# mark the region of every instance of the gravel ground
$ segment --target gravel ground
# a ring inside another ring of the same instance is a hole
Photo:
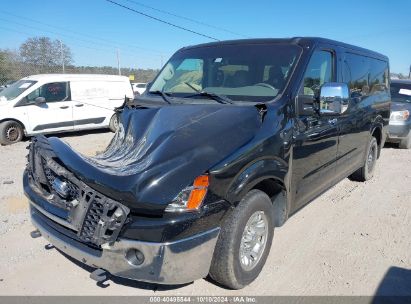
[[[0,147],[0,295],[215,295],[357,295],[394,294],[411,295],[411,211],[411,150],[401,150],[393,146],[385,147],[377,166],[374,179],[363,184],[344,180],[296,214],[282,227],[275,230],[273,246],[266,264],[260,276],[249,286],[239,291],[226,290],[205,279],[181,286],[161,286],[112,278],[105,287],[99,286],[89,278],[90,269],[75,262],[54,249],[46,249],[47,242],[42,238],[33,239],[28,235],[33,229],[29,219],[27,200],[23,194],[21,177],[25,166],[27,141],[15,145]],[[92,155],[104,149],[113,133],[99,132],[88,132],[60,136],[77,150],[85,154]]]

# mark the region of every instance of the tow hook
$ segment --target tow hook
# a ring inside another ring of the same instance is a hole
[[[100,283],[101,283],[107,280],[107,272],[103,269],[99,268],[95,270],[90,274],[90,278]]]
[[[41,232],[39,230],[35,230],[31,232],[30,231],[30,235],[33,239],[36,238],[41,237]]]

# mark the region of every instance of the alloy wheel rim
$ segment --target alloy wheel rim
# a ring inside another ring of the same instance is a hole
[[[251,270],[257,265],[261,258],[265,249],[267,241],[268,233],[268,221],[266,216],[263,211],[257,211],[252,214],[246,224],[242,235],[239,253],[240,264],[243,269],[247,271]]]
[[[19,136],[19,132],[17,128],[14,126],[10,126],[6,131],[6,137],[9,141],[13,142],[17,140]]]

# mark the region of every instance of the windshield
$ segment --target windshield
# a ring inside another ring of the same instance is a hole
[[[392,100],[396,102],[411,103],[411,84],[395,83],[391,83],[391,94]]]
[[[36,81],[26,80],[20,80],[11,85],[0,92],[0,101],[8,101],[14,99],[36,83]]]
[[[156,92],[160,91],[168,94],[173,97],[190,97],[197,92],[204,92],[222,95],[226,96],[235,101],[241,101],[262,102],[271,100],[283,91],[301,52],[301,48],[295,45],[274,43],[267,44],[245,44],[219,45],[185,49],[176,53],[166,65],[157,77],[150,88],[150,92]],[[196,95],[200,98],[205,95]]]

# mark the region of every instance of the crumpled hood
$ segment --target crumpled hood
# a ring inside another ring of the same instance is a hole
[[[50,138],[50,143],[56,154],[63,163],[82,180],[97,190],[112,198],[137,208],[156,208],[163,209],[185,187],[191,184],[196,177],[202,174],[229,155],[237,149],[251,140],[261,125],[261,118],[257,108],[252,105],[239,106],[235,105],[205,104],[197,105],[187,104],[133,109],[125,108],[121,115],[122,125],[105,151],[94,157],[87,157],[75,152],[66,144],[56,138]]]

